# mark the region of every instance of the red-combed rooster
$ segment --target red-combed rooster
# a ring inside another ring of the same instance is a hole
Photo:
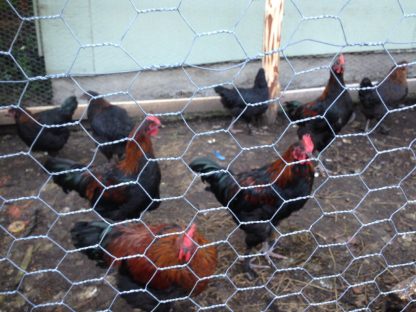
[[[365,128],[365,132],[368,132],[371,120],[376,120],[376,122],[380,121],[387,112],[387,108],[392,109],[396,108],[406,97],[408,93],[407,72],[407,67],[405,66],[407,62],[403,61],[398,64],[398,67],[394,66],[391,68],[389,76],[383,81],[378,84],[375,89],[362,89],[365,88],[373,88],[373,85],[370,79],[366,77],[360,83],[359,97],[361,105],[361,110],[367,120]],[[382,134],[388,134],[388,129],[381,123],[380,130]]]
[[[318,118],[298,123],[298,135],[300,139],[306,133],[311,134],[316,150],[320,152],[323,150],[352,118],[354,113],[354,106],[350,94],[345,88],[344,76],[345,66],[345,59],[342,53],[333,65],[330,72],[330,77],[326,86],[320,97],[314,101],[303,105],[297,101],[286,102],[284,106],[285,110],[292,121],[296,121],[311,117],[318,117]],[[325,117],[328,122],[324,119],[317,116]]]
[[[131,223],[110,227],[104,222],[78,222],[71,231],[73,243],[78,248],[85,248],[90,246],[99,245],[103,248],[91,248],[82,250],[89,258],[96,261],[101,266],[108,267],[115,261],[115,266],[119,271],[117,284],[119,291],[139,290],[135,292],[121,295],[131,306],[148,311],[169,311],[172,303],[159,304],[154,296],[160,300],[174,299],[190,295],[195,296],[202,292],[207,286],[208,282],[207,278],[215,273],[217,262],[217,254],[216,247],[209,245],[207,241],[197,229],[193,223],[188,230],[177,225],[156,225],[147,227],[140,223]],[[145,289],[153,294],[152,296],[143,290]],[[181,266],[174,268],[168,267]]]
[[[210,190],[222,205],[229,207],[237,224],[242,222],[271,221],[249,224],[242,224],[241,229],[245,231],[246,237],[247,255],[251,249],[261,243],[265,243],[272,234],[274,226],[304,206],[312,189],[314,177],[314,168],[309,159],[309,154],[313,152],[314,148],[310,135],[306,134],[302,138],[301,142],[292,144],[286,151],[281,158],[263,167],[239,174],[234,174],[221,167],[209,158],[204,157],[193,160],[190,164],[191,169],[202,174],[200,179],[210,185]],[[247,257],[243,267],[250,277],[257,276],[253,270],[253,266]],[[280,256],[273,253],[270,247],[266,253],[266,257],[270,262],[270,256]]]
[[[70,132],[68,128],[64,126],[58,126],[72,121],[72,117],[77,107],[78,103],[76,97],[72,96],[65,100],[63,104],[59,107],[33,114],[24,108],[13,108],[8,111],[8,114],[14,117],[16,124],[19,137],[30,147],[35,151],[45,151],[53,155],[63,148],[70,135]],[[42,125],[55,125],[59,127],[42,128]]]
[[[87,116],[90,123],[93,136],[99,143],[105,143],[119,140],[127,138],[133,127],[133,123],[126,110],[118,106],[113,105],[102,97],[97,93],[93,91],[88,91],[84,96],[90,100],[87,112]],[[100,150],[109,161],[115,153],[120,160],[122,158],[125,150],[126,141],[100,146]]]
[[[157,162],[150,160],[154,158],[151,136],[157,136],[161,122],[156,116],[149,116],[138,128],[133,130],[130,135],[131,140],[127,142],[124,159],[104,170],[92,170],[94,178],[84,165],[69,160],[57,158],[49,158],[44,166],[49,172],[54,173],[53,178],[55,183],[62,187],[65,192],[75,190],[83,197],[88,199],[90,203],[101,216],[117,221],[139,217],[144,210],[152,210],[157,208],[161,202],[152,199],[159,199],[159,189],[161,178],[160,168]],[[122,183],[128,184],[104,189],[102,185],[113,186]],[[59,173],[63,171],[69,172]]]

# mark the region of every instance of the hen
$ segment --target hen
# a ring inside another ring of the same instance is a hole
[[[107,101],[97,93],[93,91],[88,91],[85,95],[90,101],[88,107],[87,116],[90,123],[94,139],[96,139],[98,143],[106,143],[127,138],[133,127],[133,123],[128,115],[126,110],[118,106],[112,104]],[[121,142],[108,145],[100,146],[100,150],[108,160],[111,160],[114,154],[120,159],[122,158],[125,150],[126,141]]]
[[[260,68],[257,74],[252,88],[238,88],[238,92],[236,89],[230,89],[220,86],[214,88],[215,92],[221,96],[221,101],[225,108],[229,110],[233,118],[230,131],[234,132],[233,128],[234,120],[240,116],[247,124],[250,133],[251,133],[250,122],[258,121],[259,117],[267,111],[268,103],[260,104],[269,100],[269,92],[264,70],[263,68]],[[251,105],[247,106],[246,104],[255,104],[260,103],[257,105]]]
[[[91,246],[92,248],[80,250],[91,259],[97,261],[98,265],[108,267],[113,264],[114,258],[118,258],[113,265],[118,269],[117,284],[118,289],[123,292],[133,290],[138,291],[121,295],[132,307],[141,309],[145,311],[170,311],[172,302],[160,303],[154,297],[163,300],[178,298],[190,295],[195,296],[207,288],[208,280],[198,280],[215,274],[217,262],[217,252],[215,246],[204,246],[209,243],[196,228],[195,223],[188,229],[172,224],[165,224],[150,226],[145,226],[140,223],[131,223],[110,227],[104,222],[78,222],[71,231],[73,242],[76,248],[85,248]],[[184,267],[156,270],[180,265]],[[120,258],[137,255],[138,256],[125,259]]]
[[[159,198],[159,189],[161,178],[160,168],[156,161],[152,161],[154,157],[151,136],[157,136],[161,123],[157,117],[149,116],[138,128],[133,130],[130,135],[131,140],[127,142],[125,150],[125,158],[117,163],[113,164],[104,170],[91,169],[87,170],[86,166],[69,160],[57,158],[49,158],[45,164],[45,168],[53,174],[53,180],[66,192],[74,190],[78,192],[81,197],[88,199],[90,203],[101,216],[117,221],[139,217],[144,210],[152,210],[157,208],[161,202],[151,200]],[[114,186],[104,190],[103,184],[107,187]],[[119,184],[123,185],[113,187]]]
[[[16,124],[19,137],[24,141],[27,146],[32,147],[32,151],[45,151],[55,156],[59,150],[61,150],[66,143],[70,135],[70,130],[64,126],[48,128],[41,127],[44,125],[62,125],[71,122],[73,114],[77,107],[78,103],[76,97],[72,96],[65,100],[63,104],[59,107],[33,114],[25,108],[11,108],[8,112],[8,114],[14,117]]]
[[[401,66],[397,67],[395,66],[391,68],[390,73],[386,79],[381,82],[374,88],[374,87],[370,79],[366,77],[360,83],[359,97],[361,105],[361,111],[366,118],[365,132],[368,132],[371,120],[380,121],[387,112],[387,108],[394,109],[405,99],[408,93],[407,72],[407,66]],[[381,123],[380,129],[381,133],[388,134],[388,129]],[[403,61],[397,65],[404,65],[408,62]]]
[[[263,167],[239,174],[234,174],[221,167],[210,159],[204,157],[193,160],[190,164],[191,169],[200,174],[202,181],[209,183],[209,189],[223,206],[227,206],[231,210],[234,220],[237,224],[241,222],[272,221],[250,224],[241,224],[241,229],[247,234],[245,239],[247,250],[245,254],[249,254],[251,249],[261,243],[265,243],[272,234],[273,228],[282,220],[288,217],[294,212],[302,208],[311,192],[314,178],[314,167],[308,159],[314,148],[310,135],[304,135],[299,143],[292,144],[283,155],[281,159]],[[245,271],[252,277],[256,275],[250,262],[247,257],[244,264]],[[273,253],[270,248],[266,253],[266,257],[270,262],[270,256],[280,256]],[[269,248],[265,247],[263,251]]]
[[[351,96],[345,88],[344,76],[345,58],[341,53],[330,72],[330,77],[326,86],[320,97],[316,100],[303,105],[297,101],[287,102],[284,105],[284,109],[292,121],[298,121],[306,118],[315,117],[317,118],[298,123],[298,135],[300,139],[306,133],[311,134],[316,150],[320,152],[327,147],[327,146],[349,121],[354,115],[354,107]]]

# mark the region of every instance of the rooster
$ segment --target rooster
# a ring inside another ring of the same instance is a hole
[[[207,246],[208,242],[197,229],[194,223],[187,229],[174,224],[170,225],[165,224],[150,226],[145,226],[140,223],[130,223],[121,225],[111,226],[101,220],[93,222],[78,222],[71,231],[73,242],[76,248],[83,248],[81,251],[98,264],[107,268],[112,265],[118,269],[117,288],[122,292],[136,290],[138,291],[121,295],[133,308],[139,308],[145,311],[170,311],[172,302],[159,303],[155,297],[162,301],[191,295],[196,296],[206,289],[208,284],[207,278],[215,273],[217,262],[217,252],[215,246]],[[176,266],[181,267],[163,269]]]
[[[16,124],[19,137],[24,141],[27,146],[32,147],[32,151],[45,151],[52,155],[56,155],[64,146],[68,140],[70,135],[70,132],[68,128],[64,126],[58,126],[71,122],[73,114],[77,107],[78,103],[76,97],[72,96],[65,100],[63,104],[59,107],[33,114],[25,108],[10,108],[7,115],[14,117]],[[59,127],[44,128],[43,125],[56,125]]]
[[[240,115],[246,123],[250,134],[251,134],[250,122],[255,120],[258,121],[259,117],[267,111],[268,105],[267,103],[260,104],[269,100],[269,92],[264,70],[263,68],[260,68],[257,74],[252,88],[238,88],[238,92],[236,89],[230,89],[220,86],[214,88],[215,92],[221,96],[221,101],[225,108],[231,112],[233,118],[230,131],[234,133],[236,132],[233,128],[234,122]],[[252,105],[248,106],[245,104],[258,104],[259,105]]]
[[[345,88],[344,76],[345,58],[341,53],[333,65],[330,72],[330,77],[326,86],[320,97],[316,100],[303,105],[299,101],[285,102],[284,109],[292,121],[297,121],[312,117],[316,118],[306,121],[298,122],[298,134],[299,138],[309,132],[315,145],[315,149],[319,152],[325,149],[334,138],[350,120],[354,118],[354,107],[351,96]]]
[[[73,190],[77,191],[81,197],[88,199],[90,203],[102,217],[118,221],[139,217],[142,211],[155,209],[161,204],[153,199],[159,199],[159,189],[161,178],[160,168],[157,162],[150,160],[154,158],[151,136],[157,136],[161,123],[157,117],[149,116],[139,127],[131,132],[130,137],[125,149],[125,158],[103,170],[92,170],[93,176],[85,166],[66,159],[50,158],[45,162],[45,167],[49,172],[54,173],[53,180],[66,192]],[[103,184],[107,187],[122,183],[124,185],[104,189]]]
[[[263,242],[266,259],[270,262],[270,256],[277,257],[282,257],[272,252],[268,238],[272,235],[273,229],[280,221],[288,217],[294,212],[302,208],[311,192],[314,178],[314,168],[309,159],[310,154],[315,149],[310,135],[305,134],[301,141],[290,146],[281,158],[266,166],[243,173],[234,174],[221,167],[209,158],[203,157],[193,160],[189,165],[192,170],[201,174],[202,181],[209,183],[209,189],[223,206],[227,206],[231,210],[234,220],[238,225],[242,222],[271,221],[266,222],[247,224],[241,224],[241,228],[246,234],[246,255],[250,254],[251,249],[257,245]],[[257,266],[253,266],[247,257],[243,266],[249,277],[254,278],[256,274],[253,269]]]
[[[103,98],[97,93],[93,91],[88,91],[85,95],[90,101],[88,107],[87,116],[90,123],[94,139],[99,143],[106,143],[127,138],[133,127],[133,123],[128,115],[126,110],[110,103]],[[111,160],[114,154],[116,154],[120,160],[122,158],[125,150],[126,141],[121,142],[108,145],[100,146],[100,150],[108,160]]]
[[[393,109],[397,107],[406,97],[408,93],[407,72],[407,66],[393,66],[388,77],[374,88],[374,87],[370,79],[366,77],[360,83],[359,97],[361,105],[361,111],[366,118],[365,132],[368,132],[371,120],[378,122],[382,119],[387,112],[388,108]],[[382,123],[379,130],[383,134],[388,134],[389,130]],[[408,62],[403,61],[397,65],[404,65]]]

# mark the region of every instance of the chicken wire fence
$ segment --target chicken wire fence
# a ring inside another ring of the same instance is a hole
[[[245,68],[258,64],[264,54],[258,51],[253,55],[246,54],[244,60],[222,66],[201,66],[186,63],[140,66],[140,60],[132,60],[141,69],[179,69],[192,87],[191,98],[180,110],[153,114],[136,103],[136,111],[157,116],[166,124],[153,144],[156,160],[160,165],[162,173],[160,207],[134,220],[148,228],[163,223],[179,223],[182,227],[172,232],[182,233],[194,223],[219,254],[215,272],[196,280],[209,282],[206,289],[196,296],[190,293],[170,297],[151,290],[150,284],[136,291],[120,291],[115,281],[122,274],[111,265],[103,270],[72,245],[69,232],[77,221],[101,220],[100,216],[94,212],[95,204],[90,205],[75,192],[64,194],[53,184],[53,176],[44,167],[46,156],[24,146],[15,135],[3,135],[0,158],[2,170],[0,178],[1,275],[0,306],[7,311],[38,310],[121,310],[127,307],[124,294],[146,292],[161,303],[172,302],[174,310],[287,311],[393,311],[391,293],[402,294],[402,290],[412,291],[414,285],[415,263],[415,158],[414,105],[411,101],[391,110],[384,120],[392,124],[389,136],[382,136],[374,129],[369,132],[362,132],[363,120],[357,120],[344,130],[313,161],[330,170],[315,179],[313,190],[304,208],[272,228],[278,240],[274,248],[289,257],[269,263],[259,256],[256,263],[269,267],[256,269],[257,276],[253,279],[246,278],[241,264],[244,259],[244,233],[231,217],[232,212],[218,203],[211,193],[205,191],[199,175],[192,173],[188,165],[193,158],[204,155],[209,156],[234,172],[246,172],[280,157],[289,146],[298,140],[292,126],[296,124],[284,114],[278,117],[276,125],[256,129],[252,136],[231,133],[229,124],[217,118],[202,120],[187,113],[197,96],[209,94],[216,85],[236,85]],[[79,77],[68,72],[48,73],[39,52],[37,23],[41,20],[60,20],[75,39],[78,30],[66,21],[65,9],[74,1],[62,1],[62,7],[52,16],[38,16],[32,2],[6,0],[1,3],[2,31],[0,35],[2,76],[0,97],[3,111],[19,106],[43,105],[51,102],[54,96],[53,82],[66,77],[80,94],[87,91]],[[359,82],[369,68],[373,69],[371,79],[383,80],[391,68],[406,58],[410,79],[414,62],[414,41],[398,42],[391,37],[382,42],[349,42],[341,16],[354,1],[342,1],[335,14],[304,14],[302,1],[287,1],[298,13],[298,25],[305,21],[335,19],[340,23],[346,43],[335,46],[338,52],[317,59],[318,63],[303,63],[301,58],[292,58],[285,53],[295,44],[309,39],[299,38],[270,53],[279,53],[281,57],[280,72],[283,98],[293,88],[325,85],[332,64],[341,52],[346,53],[346,82]],[[60,157],[83,161],[93,173],[92,166],[107,163],[97,148],[103,145],[91,135],[88,124],[77,118],[73,122],[62,125],[72,129],[70,139],[61,152]],[[232,28],[198,34],[182,12],[183,0],[169,7],[140,9],[136,1],[131,1],[131,11],[138,16],[171,12],[178,15],[192,31],[195,38],[229,34],[239,40],[236,28],[245,18],[245,14],[255,1],[244,1],[245,5]],[[389,1],[392,9],[400,10],[401,16],[397,24],[415,20],[416,9],[410,1]],[[380,50],[364,60],[348,53],[348,48],[375,46]],[[130,93],[133,83],[128,88],[102,93],[107,99],[124,98],[136,100]],[[114,46],[129,55],[122,44],[105,41],[101,43],[84,43],[79,41],[78,55],[83,48]],[[214,83],[205,86],[196,75],[203,72],[213,74]],[[412,311],[414,299],[410,294],[399,306],[399,310]],[[235,70],[230,80],[215,81],[215,74]],[[112,186],[102,185],[106,191],[138,182],[128,181]],[[321,77],[321,81],[309,83],[301,79],[311,74]],[[355,60],[359,73],[348,73],[349,60]],[[334,47],[333,43],[311,39],[318,45]],[[180,262],[161,269],[175,269],[184,265]],[[345,90],[353,93],[359,89],[353,85]],[[42,125],[42,130],[58,126]],[[123,38],[129,30],[129,26],[122,33]],[[85,108],[80,117],[87,116]],[[189,69],[199,70],[190,74]],[[141,117],[136,123],[144,123]]]

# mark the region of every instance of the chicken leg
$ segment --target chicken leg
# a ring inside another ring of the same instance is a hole
[[[242,130],[234,129],[235,122],[236,118],[234,117],[232,117],[231,126],[229,128],[230,133],[235,134],[244,132]]]
[[[252,262],[255,258],[250,259],[248,256],[251,254],[251,248],[249,247],[247,247],[245,254],[246,258],[244,258],[243,267],[244,272],[247,274],[249,280],[253,280],[257,278],[258,276],[258,275],[254,270],[253,268],[258,268],[258,266],[253,264],[252,263]]]
[[[251,259],[246,258],[248,261],[249,268],[252,272],[255,269],[266,269],[270,268],[273,264],[273,262],[271,258],[282,259],[287,259],[287,257],[283,255],[273,252],[273,247],[274,241],[270,241],[268,242],[264,242],[261,250],[260,251],[264,256],[269,264],[270,265],[268,265],[253,264],[253,261],[257,258],[255,257]]]
[[[384,135],[388,135],[390,130],[391,129],[387,128],[383,123],[382,125],[381,123],[379,132]]]
[[[370,123],[370,119],[367,119],[364,131],[367,133],[369,131]]]

